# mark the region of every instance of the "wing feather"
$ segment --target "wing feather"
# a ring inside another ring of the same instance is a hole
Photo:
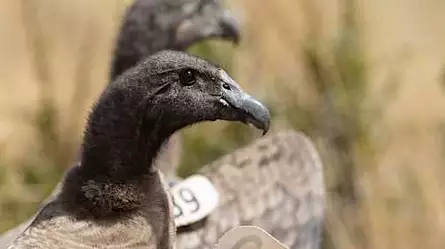
[[[291,248],[298,249],[314,249],[319,248],[324,212],[324,197],[323,170],[319,156],[313,144],[307,137],[300,133],[292,131],[287,131],[266,136],[245,147],[227,155],[204,167],[200,173],[208,177],[218,189],[221,196],[220,205],[202,224],[200,228],[177,234],[177,248],[185,249],[200,248],[212,248],[226,231],[238,225],[255,225],[264,229]]]
[[[63,208],[56,199],[43,207],[32,222],[14,241],[8,248],[13,249],[26,249],[31,248],[38,249],[42,248],[54,249],[58,248],[85,249],[101,248],[108,249],[129,248],[136,249],[149,248],[156,249],[157,242],[156,237],[151,226],[145,218],[141,215],[134,215],[125,219],[120,222],[102,222],[78,220],[73,219]]]

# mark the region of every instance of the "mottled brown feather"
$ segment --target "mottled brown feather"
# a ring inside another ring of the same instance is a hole
[[[200,173],[208,177],[219,191],[221,197],[219,206],[205,221],[195,225],[197,228],[177,234],[177,248],[185,249],[200,248],[211,248],[226,231],[238,225],[255,225],[263,228],[289,247],[295,249],[315,249],[320,247],[321,236],[324,214],[324,202],[325,192],[323,180],[323,169],[318,153],[310,140],[303,134],[292,131],[284,131],[263,137],[243,148],[224,156],[212,163],[203,167]]]
[[[20,226],[21,229],[16,228],[13,232],[10,232],[8,237],[2,238],[1,245],[6,248],[3,243],[8,243],[15,240],[8,248],[14,249],[43,248],[53,249],[62,248],[82,249],[91,248],[105,248],[109,249],[116,248],[143,249],[141,248],[158,248],[159,242],[156,238],[163,238],[164,229],[159,225],[165,223],[165,220],[170,220],[167,235],[168,239],[173,241],[175,228],[170,212],[172,203],[167,195],[167,186],[163,178],[162,173],[158,172],[150,180],[154,182],[160,181],[161,184],[153,184],[153,186],[163,186],[158,190],[154,189],[151,193],[158,193],[155,195],[151,195],[150,205],[139,211],[127,217],[121,218],[119,222],[110,221],[106,220],[102,221],[78,220],[73,217],[72,213],[66,210],[59,195],[61,189],[59,184],[49,199],[36,216]],[[167,201],[169,208],[165,208],[163,201]],[[11,241],[6,242],[5,239],[10,239]]]

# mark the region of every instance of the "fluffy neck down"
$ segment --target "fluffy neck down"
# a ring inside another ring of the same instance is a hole
[[[124,81],[117,84],[111,84],[104,92],[91,112],[85,132],[81,155],[81,162],[79,166],[74,168],[67,174],[62,194],[63,200],[68,204],[67,208],[78,217],[91,217],[98,219],[120,216],[128,212],[137,211],[152,203],[158,203],[161,196],[165,194],[157,172],[152,165],[162,144],[175,131],[167,128],[161,121],[157,106],[150,106],[150,98],[146,97],[147,89],[143,89],[137,84],[129,84]]]

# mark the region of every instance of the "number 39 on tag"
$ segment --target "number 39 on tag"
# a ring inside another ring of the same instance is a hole
[[[210,214],[219,204],[219,195],[216,189],[210,181],[206,177],[199,175],[194,175],[175,185],[170,189],[173,205],[173,210],[176,226],[183,226],[191,224],[204,218]]]

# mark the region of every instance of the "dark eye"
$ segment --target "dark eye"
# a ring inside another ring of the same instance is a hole
[[[180,72],[179,76],[181,84],[185,85],[186,86],[192,85],[196,82],[196,78],[197,74],[195,70],[191,69],[185,69]]]
[[[222,87],[227,90],[231,90],[230,85],[226,83],[223,83]]]

